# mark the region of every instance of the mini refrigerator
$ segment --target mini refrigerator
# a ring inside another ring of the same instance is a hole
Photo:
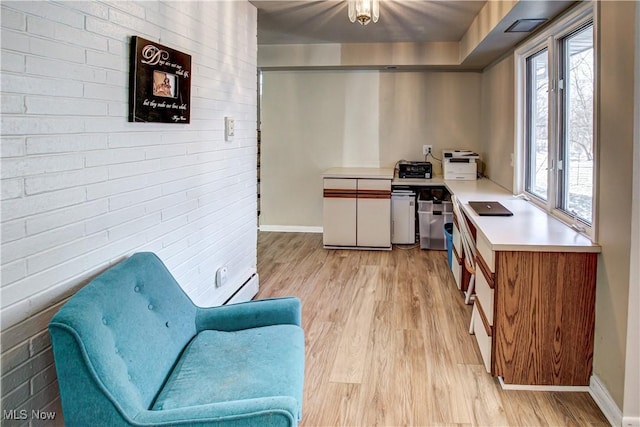
[[[392,223],[391,244],[415,244],[416,240],[415,229],[415,211],[416,195],[414,192],[405,190],[393,190],[391,197],[391,213]]]

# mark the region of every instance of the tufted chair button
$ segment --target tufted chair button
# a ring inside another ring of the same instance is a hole
[[[140,292],[140,288],[139,286],[135,286],[134,288],[134,292],[138,293]]]
[[[102,322],[105,326],[106,324],[107,326],[108,322],[106,318],[102,318]]]
[[[154,308],[155,307],[151,304],[149,304],[148,307],[149,310],[153,310]]]
[[[165,324],[165,325],[168,329],[170,326],[170,324],[168,320]]]

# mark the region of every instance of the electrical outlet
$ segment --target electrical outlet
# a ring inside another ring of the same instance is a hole
[[[234,119],[231,117],[226,117],[224,118],[225,130],[225,140],[228,142],[232,141],[235,133],[235,126]]]
[[[427,155],[432,154],[433,145],[423,145],[423,155]]]
[[[216,287],[220,287],[224,285],[227,281],[228,275],[228,269],[226,265],[221,267],[216,271],[216,276],[215,283]]]

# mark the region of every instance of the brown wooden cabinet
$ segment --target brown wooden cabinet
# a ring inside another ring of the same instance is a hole
[[[592,370],[595,304],[597,253],[565,252],[492,251],[487,241],[478,233],[477,242],[476,299],[474,303],[471,329],[475,334],[486,368],[492,375],[501,377],[505,384],[562,386],[588,386]]]

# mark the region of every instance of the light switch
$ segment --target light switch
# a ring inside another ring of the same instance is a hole
[[[225,117],[225,141],[229,142],[233,140],[235,129],[234,119],[231,117]]]

